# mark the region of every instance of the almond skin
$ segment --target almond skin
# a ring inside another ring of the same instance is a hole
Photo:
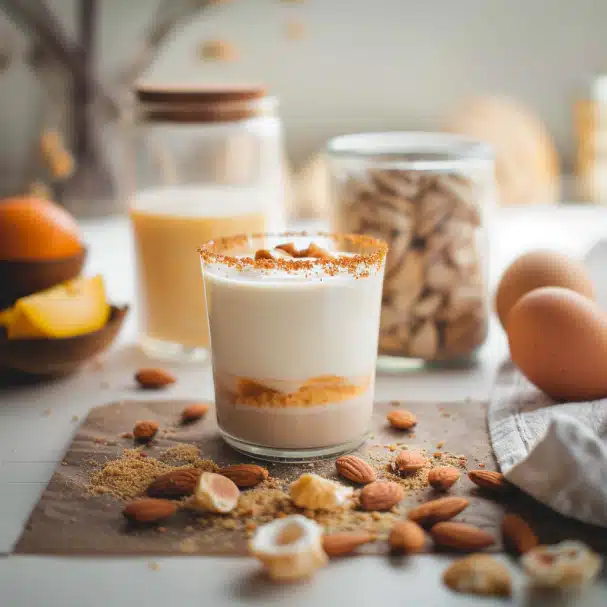
[[[502,520],[501,529],[504,542],[505,545],[519,554],[524,554],[539,545],[539,541],[537,536],[527,522],[521,516],[514,514],[506,514]]]
[[[170,517],[177,511],[177,505],[173,502],[164,499],[146,498],[142,498],[128,503],[123,510],[123,514],[129,521],[140,523],[154,523]]]
[[[389,481],[376,481],[366,485],[361,491],[360,500],[362,508],[367,511],[385,511],[389,510],[403,499],[404,495],[403,488],[395,482]]]
[[[135,378],[140,387],[144,389],[161,389],[176,382],[176,377],[164,369],[158,368],[142,368],[135,374]]]
[[[157,433],[159,429],[159,423],[154,420],[144,420],[136,422],[133,431],[133,436],[136,440],[140,441],[145,442],[149,441],[154,438]]]
[[[472,470],[468,472],[468,476],[471,481],[478,486],[484,489],[499,493],[503,493],[507,492],[510,486],[500,472],[479,469],[481,470]]]
[[[413,450],[414,451],[402,450],[396,457],[394,463],[395,468],[402,474],[411,474],[418,471],[426,465],[427,461],[422,452]]]
[[[191,423],[200,419],[205,416],[209,409],[209,405],[206,403],[195,403],[184,408],[181,415],[181,419],[183,424]]]
[[[353,482],[360,484],[367,484],[376,480],[376,472],[372,466],[357,456],[351,455],[347,455],[339,458],[335,461],[337,472],[343,477]]]
[[[180,498],[186,496],[192,495],[195,489],[196,485],[202,471],[195,468],[188,468],[186,469],[180,469],[169,472],[156,478],[148,487],[146,492],[148,496],[156,498]]]
[[[442,466],[431,469],[428,475],[428,483],[435,489],[439,491],[446,491],[451,488],[460,477],[460,471],[456,468],[452,466]]]
[[[425,544],[425,532],[418,524],[408,520],[402,520],[394,523],[389,535],[389,542],[392,550],[396,552],[404,552],[410,554],[421,552]]]
[[[464,523],[450,521],[438,523],[433,526],[430,533],[436,546],[446,547],[461,551],[476,551],[481,550],[495,543],[495,541],[492,535],[477,527]]]
[[[357,547],[375,540],[375,536],[368,533],[360,532],[341,532],[327,535],[324,536],[322,540],[323,549],[329,557],[334,557],[341,556],[352,553]]]
[[[408,430],[412,428],[418,423],[415,415],[409,411],[400,409],[401,410],[394,410],[389,412],[386,417],[391,426],[396,429],[403,430]]]
[[[466,498],[455,496],[451,496],[430,501],[414,508],[408,512],[408,519],[413,521],[423,526],[429,526],[439,522],[446,521],[452,518],[461,512],[468,506],[469,502]]]
[[[237,464],[221,468],[218,472],[219,474],[228,478],[240,488],[245,488],[252,487],[265,480],[269,477],[269,473],[267,469],[255,464]]]

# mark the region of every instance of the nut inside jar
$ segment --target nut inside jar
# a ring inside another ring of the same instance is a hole
[[[379,354],[433,360],[452,360],[470,357],[486,338],[488,323],[488,310],[486,293],[481,209],[488,192],[481,183],[457,170],[438,171],[373,167],[371,160],[365,170],[346,171],[346,177],[337,179],[335,229],[380,237],[389,244],[383,293],[379,345]]]

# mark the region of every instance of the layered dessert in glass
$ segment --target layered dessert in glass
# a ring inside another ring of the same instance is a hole
[[[368,236],[288,233],[279,235],[241,235],[208,242],[200,248],[209,324],[218,426],[225,440],[236,449],[261,458],[303,460],[339,454],[354,449],[364,440],[372,414],[382,285],[387,247],[382,241]]]

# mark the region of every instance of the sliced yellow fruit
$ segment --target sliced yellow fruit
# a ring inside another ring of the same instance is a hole
[[[78,278],[38,293],[22,298],[15,303],[7,328],[9,339],[19,339],[35,337],[58,338],[73,337],[98,330],[106,324],[110,314],[110,307],[106,299],[103,278],[98,275],[91,278]]]

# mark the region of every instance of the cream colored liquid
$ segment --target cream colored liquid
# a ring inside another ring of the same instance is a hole
[[[132,203],[130,213],[135,245],[140,316],[140,330],[145,337],[181,345],[187,348],[208,347],[209,337],[204,291],[198,247],[210,239],[242,233],[263,232],[265,227],[264,214],[251,210],[256,208],[249,192],[227,187],[192,189],[179,187],[148,190],[140,193]]]

